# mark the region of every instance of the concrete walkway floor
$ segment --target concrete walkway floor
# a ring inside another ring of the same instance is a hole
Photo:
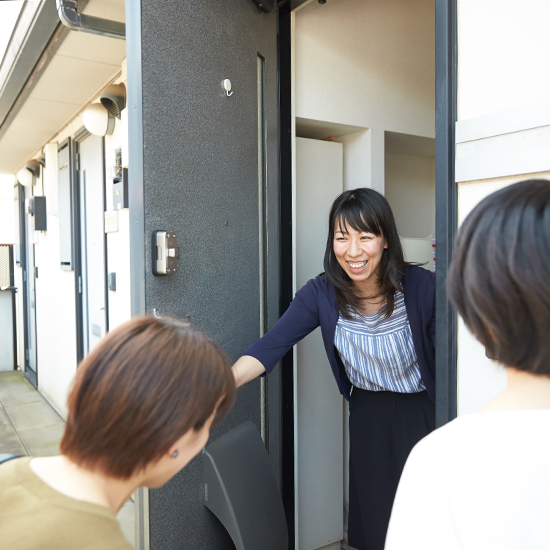
[[[7,453],[34,456],[49,456],[59,454],[59,445],[64,429],[64,421],[35,388],[29,383],[21,372],[17,371],[0,372],[0,454]],[[134,545],[135,541],[134,523],[134,504],[131,500],[126,503],[117,516],[123,532],[127,539]]]

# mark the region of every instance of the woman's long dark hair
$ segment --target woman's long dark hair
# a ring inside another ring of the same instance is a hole
[[[350,318],[350,310],[359,314],[362,302],[366,299],[371,300],[382,298],[384,302],[380,310],[385,318],[391,317],[394,309],[394,297],[397,290],[403,292],[402,280],[406,263],[391,207],[383,195],[369,188],[360,188],[346,191],[337,197],[330,210],[328,235],[324,263],[326,277],[336,289],[336,307],[340,314],[346,318]],[[352,280],[340,265],[334,253],[333,246],[336,223],[343,232],[349,226],[358,231],[371,233],[384,238],[388,246],[383,252],[378,270],[379,276],[378,282],[379,292],[366,298],[359,296]]]

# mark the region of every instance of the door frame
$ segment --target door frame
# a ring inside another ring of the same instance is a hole
[[[457,228],[457,187],[454,176],[455,156],[455,125],[457,118],[457,0],[435,0],[435,64],[436,190],[436,239],[437,245],[436,268],[436,426],[440,427],[457,416],[457,330],[456,313],[446,298],[445,286]],[[292,134],[291,13],[307,0],[293,0],[279,3],[279,55],[280,155],[280,246],[281,277],[280,310],[281,316],[292,301],[293,276],[292,251]],[[282,481],[281,487],[289,531],[290,550],[294,547],[295,534],[294,515],[294,412],[293,349],[283,358],[281,407]]]
[[[83,285],[84,281],[82,263],[83,259],[82,240],[82,212],[80,170],[80,145],[84,140],[92,135],[86,128],[82,127],[74,134],[70,140],[71,177],[73,209],[73,235],[74,257],[76,326],[77,344],[77,366],[84,358],[84,325],[83,320],[84,308],[83,304],[84,290]],[[104,259],[105,263],[104,278],[105,309],[106,323],[106,334],[108,331],[109,306],[108,302],[107,279],[107,236],[104,232]],[[103,191],[103,211],[105,212],[106,206],[105,139],[101,138],[102,147],[101,162],[101,168]]]
[[[435,0],[436,68],[436,219],[437,256],[436,273],[437,296],[436,305],[436,422],[438,427],[456,417],[457,392],[456,379],[456,315],[443,293],[457,227],[457,190],[454,178],[456,104],[457,96],[457,21],[456,0]],[[129,200],[130,214],[131,310],[133,316],[145,314],[145,259],[143,154],[143,112],[141,50],[141,19],[140,0],[126,0],[127,30],[128,68],[128,93],[129,121],[132,131],[129,135],[129,164],[131,174]],[[292,300],[293,265],[292,260],[292,152],[291,131],[292,127],[291,94],[291,12],[306,0],[283,0],[278,10],[279,24],[278,34],[279,158],[280,193],[279,197],[280,263],[279,314],[283,314]],[[287,518],[291,548],[294,544],[294,454],[293,353],[291,349],[282,360],[281,418],[280,441],[282,448],[282,475],[281,490]],[[136,548],[145,550],[149,549],[148,524],[148,491],[141,489],[136,498]]]
[[[440,427],[457,417],[457,314],[446,297],[446,281],[458,225],[458,202],[457,185],[455,179],[455,127],[457,119],[457,65],[458,61],[457,0],[436,0],[436,53],[436,181],[436,355],[436,427]]]

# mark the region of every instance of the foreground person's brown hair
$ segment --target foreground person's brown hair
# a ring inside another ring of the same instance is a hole
[[[62,453],[77,464],[113,477],[125,479],[162,457],[176,440],[192,429],[199,430],[215,411],[219,421],[231,406],[235,392],[235,381],[229,364],[222,350],[201,333],[178,321],[145,316],[135,318],[110,332],[79,366],[68,402],[68,419],[60,447]]]
[[[550,180],[526,180],[510,186],[492,194],[479,203],[467,217],[460,230],[448,277],[448,295],[468,327],[486,348],[489,356],[510,367],[536,374],[550,375]]]

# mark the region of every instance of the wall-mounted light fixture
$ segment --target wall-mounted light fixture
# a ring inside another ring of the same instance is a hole
[[[83,114],[83,122],[85,127],[91,134],[99,136],[111,135],[113,133],[115,125],[115,116],[109,112],[105,106],[100,103],[93,103],[86,108]]]
[[[28,161],[25,167],[18,171],[16,176],[19,183],[26,187],[30,187],[34,184],[33,178],[38,178],[40,175],[41,164],[36,160],[32,159],[33,160]]]
[[[16,175],[17,179],[18,182],[22,185],[26,187],[31,187],[33,182],[33,177],[32,173],[27,170],[26,168],[22,168],[22,169],[18,171]]]
[[[120,120],[121,118],[121,112],[126,106],[126,89],[124,84],[114,84],[106,87],[100,94],[100,100],[103,105],[109,112]]]

